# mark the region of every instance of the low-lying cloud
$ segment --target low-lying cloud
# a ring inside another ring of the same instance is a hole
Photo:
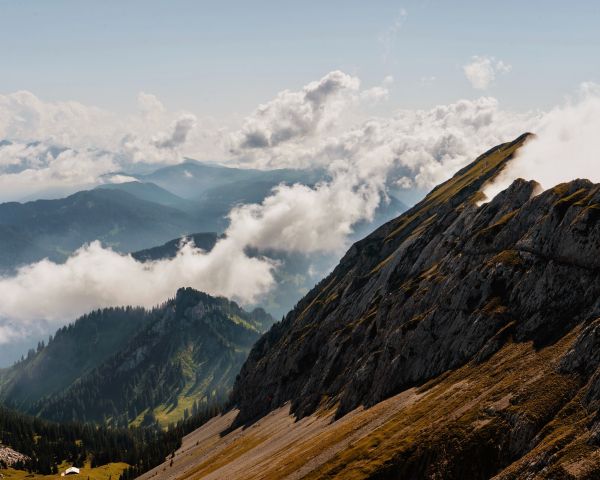
[[[151,307],[173,296],[178,286],[190,286],[214,295],[222,295],[248,303],[253,302],[273,286],[273,262],[263,258],[249,258],[233,239],[226,239],[218,242],[214,249],[207,253],[195,247],[190,243],[183,244],[175,258],[143,263],[137,261],[129,255],[119,253],[104,247],[97,241],[78,249],[64,264],[44,260],[21,268],[14,277],[0,277],[0,290],[2,297],[0,304],[0,318],[10,319],[14,325],[3,324],[0,330],[0,343],[4,342],[18,334],[19,329],[40,321],[58,325],[96,308],[118,305],[136,305]]]

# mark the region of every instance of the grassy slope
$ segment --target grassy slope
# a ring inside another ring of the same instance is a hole
[[[426,478],[476,478],[483,474],[486,479],[497,473],[504,479],[523,479],[525,468],[541,456],[547,458],[548,466],[541,478],[568,478],[575,473],[580,478],[597,478],[600,473],[600,458],[586,442],[587,438],[582,426],[594,413],[585,409],[580,402],[580,384],[577,378],[556,373],[556,360],[570,348],[577,332],[573,332],[556,344],[537,351],[530,343],[510,343],[483,364],[472,362],[457,370],[441,376],[419,388],[410,389],[367,410],[360,408],[332,423],[332,411],[324,411],[295,422],[286,409],[272,413],[248,428],[240,428],[228,434],[221,434],[236,415],[232,414],[203,427],[186,438],[183,448],[176,455],[173,468],[166,463],[141,478],[148,478],[159,471],[161,478],[184,479],[278,479],[287,477],[312,479],[421,478],[414,473],[426,471]],[[539,433],[535,448],[523,458],[509,458],[510,442],[518,441],[518,431],[511,438],[504,438],[517,418]],[[489,466],[498,455],[507,455],[503,472],[492,471]]]
[[[112,463],[96,468],[92,468],[88,465],[81,469],[80,475],[67,478],[82,478],[92,480],[117,480],[121,474],[128,466],[126,463]],[[2,470],[0,471],[4,476],[5,479],[16,480],[22,480],[26,479],[35,480],[51,480],[65,478],[60,476],[60,473],[58,475],[47,475],[31,474],[25,471],[16,470],[11,468],[11,469]],[[70,465],[63,464],[59,469],[59,473],[65,471]]]

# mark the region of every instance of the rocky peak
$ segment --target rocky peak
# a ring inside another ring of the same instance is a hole
[[[538,194],[540,185],[520,179],[488,203],[477,205],[482,199],[481,188],[502,170],[527,138],[527,134],[491,150],[432,191],[423,201],[352,246],[335,270],[317,286],[255,345],[235,384],[233,398],[240,410],[238,421],[243,422],[262,415],[290,400],[296,416],[305,416],[323,405],[336,405],[339,416],[361,405],[371,405],[473,360],[482,363],[509,341],[532,342],[539,347],[556,341],[578,326],[592,322],[599,315],[600,281],[600,187],[585,180],[575,180]],[[583,337],[562,365],[564,369],[577,369],[597,358],[597,327],[584,329]],[[597,367],[591,367],[587,375],[592,375]]]

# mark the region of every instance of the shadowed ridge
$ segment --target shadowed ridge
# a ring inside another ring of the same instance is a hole
[[[283,321],[277,324],[257,342],[236,381],[232,399],[240,408],[239,422],[243,422],[261,416],[291,399],[293,412],[301,416],[313,412],[324,398],[337,398],[346,385],[350,384],[350,373],[344,375],[339,371],[349,367],[342,359],[356,342],[351,336],[357,324],[368,325],[377,314],[383,284],[389,283],[388,274],[383,275],[383,268],[391,262],[397,249],[412,237],[427,237],[445,228],[465,210],[474,209],[483,185],[497,176],[530,135],[526,133],[511,142],[494,147],[428,194],[425,199],[397,218],[387,223],[351,247],[334,271],[302,299]],[[338,337],[341,342],[336,348],[337,353],[323,353],[327,340]],[[342,413],[366,400],[369,395],[361,389],[359,402],[352,401],[340,408]],[[328,365],[321,365],[322,378],[310,380],[310,371],[324,359]],[[359,335],[377,336],[376,328],[368,328],[368,333],[361,331]],[[403,263],[410,270],[416,258],[405,258]],[[314,344],[312,337],[317,331],[320,341]],[[367,344],[372,340],[361,338]]]

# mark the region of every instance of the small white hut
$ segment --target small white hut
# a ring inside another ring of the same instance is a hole
[[[67,469],[61,476],[72,475],[77,475],[80,473],[80,469],[76,467],[71,467]]]

